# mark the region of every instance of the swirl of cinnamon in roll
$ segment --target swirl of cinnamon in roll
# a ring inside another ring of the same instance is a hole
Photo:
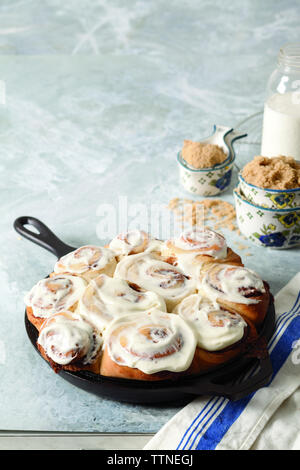
[[[214,264],[204,271],[200,277],[199,290],[211,300],[217,302],[224,308],[230,311],[240,313],[243,317],[252,321],[256,324],[260,324],[263,320],[267,311],[270,297],[268,285],[252,270],[244,267],[234,265]]]
[[[111,250],[107,248],[90,245],[86,245],[75,250],[60,258],[56,263],[54,269],[54,273],[68,273],[81,276],[88,281],[102,273],[112,276],[114,272],[116,264],[115,253]]]
[[[196,338],[193,329],[181,318],[177,315],[165,313],[157,310],[147,313],[138,313],[121,317],[110,324],[105,333],[104,342],[104,354],[101,365],[101,374],[113,376],[128,376],[128,368],[140,371],[145,374],[154,374],[161,371],[168,371],[179,372],[188,369],[193,359],[196,346]],[[132,372],[131,378],[144,378],[142,374]]]
[[[53,316],[43,322],[40,330],[37,343],[39,349],[45,359],[49,361],[54,369],[58,370],[62,367],[71,370],[76,370],[84,368],[95,363],[98,357],[102,343],[102,339],[100,335],[90,324],[80,317],[72,315],[72,312],[62,312]],[[99,363],[97,371],[99,374]]]
[[[247,324],[239,314],[230,312],[223,309],[217,304],[211,302],[207,299],[203,298],[200,294],[194,294],[185,298],[181,303],[177,305],[174,311],[187,321],[195,330],[197,334],[197,340],[198,346],[208,351],[218,351],[226,348],[231,345],[235,344],[243,338]]]
[[[202,227],[201,229],[195,229],[181,233],[181,237],[166,241],[162,250],[163,255],[177,258],[177,265],[186,273],[192,276],[198,276],[204,263],[217,262],[237,264],[241,265],[241,258],[229,248],[227,246],[225,238],[220,234],[206,227]]]
[[[171,240],[166,241],[166,245],[170,247],[175,247],[177,253],[195,252],[198,254],[202,253],[203,254],[209,255],[215,258],[225,258],[227,253],[227,246],[225,238],[220,234],[206,227],[202,227],[204,228],[186,231],[181,234],[179,238]]]
[[[215,300],[219,298],[229,299],[233,302],[248,304],[257,303],[259,302],[256,297],[265,292],[265,288],[263,282],[260,278],[254,271],[244,267],[218,264],[211,267],[204,276],[202,282],[201,286],[209,298]]]
[[[168,263],[163,261],[158,257],[151,254],[139,254],[124,258],[120,262],[117,266],[114,277],[124,279],[148,291],[153,291],[163,297],[166,303],[168,311],[172,310],[181,299],[195,291],[195,283],[178,268]]]
[[[149,242],[150,238],[146,232],[138,230],[132,230],[127,232],[123,232],[116,236],[109,244],[109,248],[119,255],[126,255],[137,254],[143,252],[146,248]]]
[[[59,274],[40,280],[26,295],[24,300],[27,307],[27,312],[28,318],[36,327],[38,330],[44,320],[54,314],[66,310],[75,310],[86,286],[86,282],[82,278],[66,274]]]
[[[102,274],[90,282],[85,291],[79,303],[79,311],[81,315],[95,325],[99,331],[103,331],[111,321],[120,316],[130,313],[148,311],[155,308],[166,312],[166,306],[162,297],[154,292],[137,290],[131,287],[124,279],[112,278]]]
[[[116,256],[119,261],[125,256],[141,253],[146,251],[148,252],[155,251],[160,252],[161,246],[163,242],[159,240],[152,238],[149,234],[144,231],[138,230],[137,229],[126,232],[123,232],[118,235],[109,243],[108,247],[115,252]]]

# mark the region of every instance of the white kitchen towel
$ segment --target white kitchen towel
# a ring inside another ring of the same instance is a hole
[[[144,449],[185,450],[245,450],[253,448],[264,449],[300,448],[300,440],[296,435],[300,428],[299,411],[300,405],[292,398],[299,394],[300,386],[300,272],[275,296],[276,324],[276,330],[269,342],[268,347],[273,367],[273,375],[268,385],[240,400],[233,402],[221,397],[199,397],[185,407],[178,413],[150,440]],[[290,429],[284,436],[283,429]]]

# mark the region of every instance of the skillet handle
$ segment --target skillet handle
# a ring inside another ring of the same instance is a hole
[[[259,361],[260,370],[253,376],[248,377],[246,380],[241,382],[237,384],[232,383],[228,385],[216,384],[212,384],[215,390],[215,394],[221,395],[234,401],[238,400],[251,394],[269,383],[273,372],[272,364],[269,355]]]
[[[39,220],[33,217],[27,216],[23,216],[16,219],[14,223],[14,228],[20,235],[29,240],[44,248],[52,253],[59,258],[64,255],[76,249],[73,247],[68,245],[63,242],[43,223]],[[25,226],[31,226],[35,228],[38,232],[31,230]]]
[[[215,380],[204,380],[199,387],[200,394],[222,396],[231,400],[235,401],[247,396],[269,383],[273,372],[272,364],[269,354],[265,357],[259,359],[259,366],[260,370],[254,375],[249,377],[243,381],[238,383],[230,382],[232,383],[218,383],[217,378]],[[189,390],[184,387],[184,391],[197,395],[197,385],[196,381],[192,387],[190,383]]]

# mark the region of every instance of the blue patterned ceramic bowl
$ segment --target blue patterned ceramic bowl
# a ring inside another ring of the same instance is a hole
[[[223,164],[211,168],[199,169],[193,169],[187,166],[185,161],[181,158],[181,152],[179,152],[177,158],[181,183],[187,191],[194,194],[204,196],[214,196],[227,189],[231,182],[232,168],[235,160],[235,156]]]
[[[279,209],[300,208],[300,188],[281,190],[267,189],[258,187],[245,181],[241,173],[239,173],[239,184],[242,192],[245,196],[248,201],[263,207],[274,209]]]
[[[296,208],[273,209],[256,205],[247,200],[240,186],[234,190],[234,194],[237,222],[241,233],[253,242],[258,245],[275,249],[281,249],[292,248],[300,245],[300,207]]]
[[[190,166],[187,163],[182,157],[181,150],[177,155],[177,159],[179,167],[180,181],[186,190],[192,194],[204,196],[215,196],[228,188],[231,182],[232,169],[235,161],[235,152],[232,144],[237,140],[246,137],[246,134],[228,127],[218,125],[214,125],[212,135],[205,139],[201,140],[202,143],[210,143],[220,146],[224,151],[227,156],[226,160],[222,164],[209,168],[198,169]]]

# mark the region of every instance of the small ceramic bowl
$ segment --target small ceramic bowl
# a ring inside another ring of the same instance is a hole
[[[300,245],[300,207],[296,208],[274,209],[262,207],[254,204],[246,199],[240,186],[234,190],[234,194],[237,222],[241,233],[253,242],[258,245],[275,249],[282,249],[291,248]]]
[[[240,171],[238,176],[239,180],[239,185],[242,192],[245,196],[248,201],[258,205],[262,207],[274,209],[282,209],[295,208],[300,207],[300,188],[283,190],[267,189],[258,187],[245,181]]]
[[[203,196],[214,196],[225,190],[229,186],[231,181],[232,169],[234,162],[234,158],[226,164],[204,169],[192,169],[187,167],[181,156],[181,152],[179,152],[177,157],[179,165],[180,179],[181,183],[188,192]]]
[[[211,136],[201,141],[203,143],[209,143],[219,145],[223,149],[227,156],[226,160],[222,163],[213,167],[197,169],[190,166],[187,163],[182,157],[181,150],[177,155],[177,159],[179,167],[180,182],[187,191],[193,194],[203,196],[214,196],[227,189],[231,182],[232,169],[235,161],[235,153],[232,145],[235,140],[247,136],[228,127],[215,125]]]

